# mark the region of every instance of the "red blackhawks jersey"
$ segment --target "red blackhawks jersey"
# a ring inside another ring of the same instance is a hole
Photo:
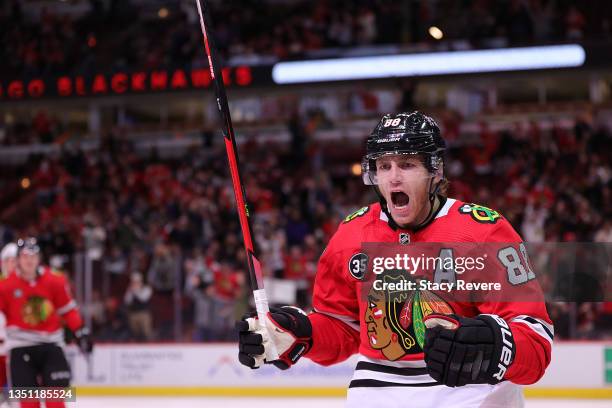
[[[553,328],[545,307],[541,290],[529,265],[519,266],[522,274],[510,274],[510,265],[528,257],[521,239],[501,213],[485,207],[448,198],[428,225],[415,231],[393,228],[378,203],[360,209],[346,218],[330,241],[319,261],[313,296],[313,313],[309,315],[313,328],[313,347],[305,357],[323,365],[329,365],[343,361],[353,354],[359,354],[359,361],[349,387],[348,406],[374,406],[379,407],[480,406],[522,406],[522,393],[517,384],[535,383],[543,374],[550,361],[553,336]],[[517,291],[524,296],[522,301],[495,295],[472,301],[447,299],[443,291],[415,290],[409,295],[392,301],[383,297],[393,293],[380,288],[372,289],[372,280],[364,279],[366,270],[371,274],[372,258],[364,253],[364,243],[385,243],[411,246],[429,243],[501,243],[500,248],[486,263],[486,273],[500,274],[498,281],[502,287],[500,294]],[[422,348],[425,329],[422,317],[434,312],[473,317],[479,314],[492,314],[502,317],[509,325],[516,345],[515,358],[503,377],[506,381],[496,385],[478,384],[452,388],[439,384],[427,374]]]
[[[27,281],[14,272],[0,282],[0,310],[6,315],[6,331],[7,335],[6,344],[9,349],[47,343],[62,345],[64,341],[63,326],[64,321],[70,330],[77,331],[82,325],[82,320],[77,308],[76,303],[72,297],[68,282],[64,275],[49,268],[41,266],[38,270],[37,277],[32,281]]]

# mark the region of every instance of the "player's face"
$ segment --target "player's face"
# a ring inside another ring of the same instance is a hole
[[[18,261],[19,271],[24,279],[33,279],[36,274],[36,270],[39,265],[40,259],[38,254],[32,254],[27,252],[23,252],[18,256]]]
[[[412,155],[387,155],[376,160],[378,186],[387,203],[388,209],[395,222],[403,227],[409,227],[423,222],[430,210],[428,195],[431,176],[418,156]]]
[[[3,260],[2,261],[2,273],[4,276],[8,276],[8,274],[12,272],[16,267],[17,263],[17,259],[14,257],[10,257]]]

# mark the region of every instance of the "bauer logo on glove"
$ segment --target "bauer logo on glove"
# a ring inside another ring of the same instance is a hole
[[[426,329],[424,350],[427,369],[432,378],[450,387],[484,383],[495,384],[504,380],[504,376],[512,362],[516,350],[512,334],[507,322],[499,316],[482,314],[472,318],[463,317],[452,314],[446,315],[432,314],[424,318]]]

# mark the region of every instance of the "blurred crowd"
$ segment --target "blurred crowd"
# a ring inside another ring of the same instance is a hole
[[[109,130],[98,150],[86,151],[68,145],[58,157],[32,157],[25,166],[1,169],[0,184],[7,194],[0,201],[0,242],[8,242],[17,236],[32,235],[39,237],[47,260],[57,267],[72,270],[71,260],[76,253],[86,253],[92,262],[95,285],[92,302],[84,306],[92,316],[97,338],[111,341],[176,339],[176,316],[182,318],[181,340],[230,340],[233,321],[248,309],[248,285],[245,281],[245,256],[223,146],[215,145],[189,150],[180,159],[161,159],[156,151],[139,156],[127,140]],[[460,144],[461,136],[452,136],[444,170],[450,182],[450,196],[498,209],[529,242],[612,242],[612,167],[610,131],[592,126],[588,117],[578,117],[572,129],[557,127],[545,131],[536,122],[501,132],[494,131],[483,121],[477,139],[468,144]],[[248,154],[242,162],[248,199],[254,215],[253,229],[265,275],[294,283],[297,305],[308,308],[317,259],[342,218],[352,211],[377,199],[350,168],[362,155],[362,145],[345,146],[342,157],[333,156],[339,149],[310,139],[297,122],[290,124],[295,142],[287,144],[261,143],[255,137],[239,148]],[[611,334],[609,303],[584,302],[574,305],[574,320],[569,321],[568,303],[550,303],[549,308],[558,326],[557,337],[600,338]],[[23,188],[23,178],[28,178],[28,189]]]
[[[429,32],[431,26],[440,28],[444,40],[459,40],[476,47],[505,46],[548,42],[610,39],[611,12],[605,0],[582,2],[567,0],[472,0],[402,1],[379,0],[257,1],[249,0],[237,2],[211,1],[217,45],[226,58],[255,62],[304,57],[309,52],[328,48],[363,46],[382,44],[417,45],[424,49],[436,42]],[[74,15],[60,12],[50,4],[38,13],[27,12],[24,1],[10,0],[0,5],[0,72],[5,78],[40,75],[105,72],[121,69],[151,69],[174,65],[205,64],[197,12],[191,0],[170,0],[163,2],[112,1],[90,0],[88,10]]]
[[[45,110],[38,110],[30,120],[8,120],[4,117],[0,118],[0,145],[8,146],[13,145],[25,145],[38,144],[61,143],[68,134],[61,121],[57,120],[57,118],[50,114]]]

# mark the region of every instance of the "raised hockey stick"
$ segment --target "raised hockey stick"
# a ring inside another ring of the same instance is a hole
[[[211,75],[215,88],[217,106],[224,124],[223,129],[226,150],[239,217],[247,258],[247,265],[258,317],[261,327],[266,330],[265,322],[269,309],[267,298],[264,288],[261,265],[256,256],[253,245],[249,220],[249,213],[245,199],[246,195],[241,179],[235,138],[223,78],[217,62],[216,53],[209,35],[210,19],[209,9],[206,0],[202,1],[204,8],[199,0],[195,0],[200,18],[200,23]],[[268,333],[269,344],[265,355],[270,362],[279,358],[276,346]]]

